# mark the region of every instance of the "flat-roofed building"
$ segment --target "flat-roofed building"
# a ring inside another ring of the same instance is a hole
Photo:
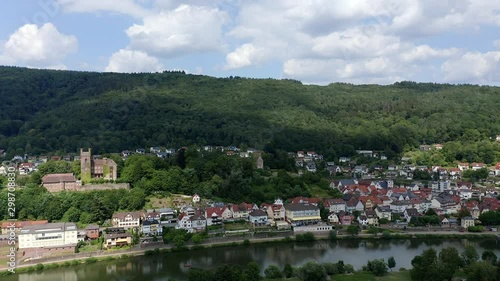
[[[22,249],[36,248],[55,247],[74,247],[78,243],[77,236],[77,227],[75,223],[45,223],[47,224],[31,225],[22,228],[19,234],[19,248]]]
[[[293,225],[299,225],[315,223],[321,221],[320,212],[319,208],[317,206],[310,204],[289,204],[285,206],[286,219]]]

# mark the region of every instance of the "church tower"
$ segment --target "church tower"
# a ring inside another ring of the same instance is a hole
[[[92,163],[91,150],[89,147],[88,151],[83,151],[83,149],[80,150],[81,171],[81,178],[82,182],[89,182],[92,176]]]

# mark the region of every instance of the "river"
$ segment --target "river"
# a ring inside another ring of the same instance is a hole
[[[142,256],[110,261],[104,261],[93,264],[62,267],[35,272],[23,273],[0,278],[6,281],[127,281],[135,280],[140,281],[167,281],[170,277],[178,281],[187,279],[188,268],[183,265],[189,261],[193,267],[206,268],[214,268],[224,263],[244,265],[251,261],[256,261],[260,266],[262,271],[272,263],[281,267],[288,263],[297,267],[309,261],[328,262],[335,262],[342,260],[347,264],[351,264],[357,269],[366,264],[367,260],[394,257],[396,261],[396,268],[404,267],[408,269],[411,268],[411,259],[426,249],[432,247],[438,251],[443,248],[451,246],[455,247],[461,252],[466,245],[472,245],[477,249],[480,255],[485,250],[493,250],[500,258],[500,243],[493,238],[477,240],[428,240],[416,239],[408,240],[404,239],[380,240],[342,240],[334,242],[322,241],[308,243],[256,244],[245,246],[226,247],[196,250],[176,253],[169,253],[152,256]]]

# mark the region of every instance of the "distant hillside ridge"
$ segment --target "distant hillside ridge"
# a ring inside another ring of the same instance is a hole
[[[354,154],[357,149],[382,150],[388,155],[400,153],[406,148],[455,140],[476,141],[493,138],[500,133],[500,87],[487,86],[402,82],[387,86],[334,83],[326,86],[304,85],[295,80],[251,79],[237,77],[219,78],[175,72],[131,74],[43,70],[14,67],[0,67],[0,149],[6,150],[7,155],[40,154],[58,151],[75,152],[84,147],[92,147],[96,153],[113,152],[140,147],[158,146],[175,147],[194,144],[201,145],[229,145],[253,147],[271,152],[277,149],[291,151],[310,149],[328,155],[341,156]]]

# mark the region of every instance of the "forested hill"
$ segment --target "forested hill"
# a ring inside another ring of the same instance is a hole
[[[492,137],[500,133],[500,88],[487,86],[427,84],[404,82],[387,86],[369,85],[331,84],[327,86],[302,85],[299,81],[288,80],[229,78],[217,78],[173,72],[150,74],[127,74],[40,70],[12,67],[0,67],[0,149],[6,149],[9,154],[37,154],[63,150],[74,153],[81,147],[91,147],[98,152],[116,152],[126,149],[159,145],[175,147],[192,144],[232,145],[285,150],[313,149],[328,155],[339,156],[353,154],[355,149],[371,149],[399,153],[407,146],[417,146],[423,143],[444,143],[451,140],[475,141]]]

